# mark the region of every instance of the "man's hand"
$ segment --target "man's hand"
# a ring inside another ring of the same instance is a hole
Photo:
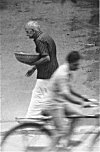
[[[91,107],[91,102],[83,102],[82,106],[85,108]]]
[[[91,98],[93,99],[88,99],[90,102],[96,105],[100,105],[99,104],[98,100]]]
[[[81,106],[86,107],[94,107],[99,105],[99,104],[96,99],[84,99],[83,105]]]
[[[29,77],[35,72],[36,68],[35,64],[32,68],[33,69],[28,70],[28,71],[25,76]]]

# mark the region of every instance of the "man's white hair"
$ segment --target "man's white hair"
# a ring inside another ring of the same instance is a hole
[[[37,23],[39,22],[33,21],[32,20],[28,22],[27,23],[25,27],[27,29],[32,29],[37,31],[40,30],[40,25]]]

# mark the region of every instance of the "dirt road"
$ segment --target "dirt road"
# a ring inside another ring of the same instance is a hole
[[[29,0],[31,1],[25,0],[0,0],[1,27],[1,31],[0,33],[1,41],[1,75],[1,118],[3,120],[13,120],[17,116],[21,117],[25,115],[31,96],[31,92],[34,86],[36,78],[36,73],[30,78],[25,77],[25,74],[30,67],[20,63],[15,59],[14,53],[15,51],[34,52],[35,47],[32,41],[27,38],[24,30],[24,26],[27,21],[31,18],[39,22],[43,31],[49,33],[54,39],[56,43],[57,47],[57,54],[60,65],[64,62],[65,55],[69,52],[73,50],[77,50],[84,55],[85,60],[83,61],[80,69],[75,77],[75,87],[80,93],[89,95],[92,99],[93,98],[99,99],[99,84],[98,86],[99,78],[99,58],[100,54],[98,36],[98,30],[99,26],[97,17],[96,23],[93,15],[97,14],[98,10],[96,3],[93,2],[93,0],[77,0],[77,4],[72,3],[70,0],[66,0],[65,5],[61,5],[60,1],[44,0],[43,1],[37,0]]]

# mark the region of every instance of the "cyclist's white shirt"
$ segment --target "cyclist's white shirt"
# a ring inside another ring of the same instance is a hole
[[[69,93],[69,86],[70,80],[69,73],[70,75],[69,68],[69,67],[67,63],[66,63],[62,65],[54,72],[54,73],[51,78],[49,82],[48,92],[46,96],[45,97],[44,101],[45,105],[47,103],[48,106],[53,106],[53,104],[55,104],[57,102],[61,103],[65,101],[65,98],[64,100],[63,95]]]

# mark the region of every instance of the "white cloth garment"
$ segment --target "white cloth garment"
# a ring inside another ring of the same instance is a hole
[[[41,115],[42,105],[46,103],[41,103],[43,102],[43,98],[46,93],[47,93],[47,89],[49,81],[49,79],[37,79],[37,81],[35,87],[32,92],[32,95],[30,103],[28,109],[26,116],[26,118],[40,117]]]

